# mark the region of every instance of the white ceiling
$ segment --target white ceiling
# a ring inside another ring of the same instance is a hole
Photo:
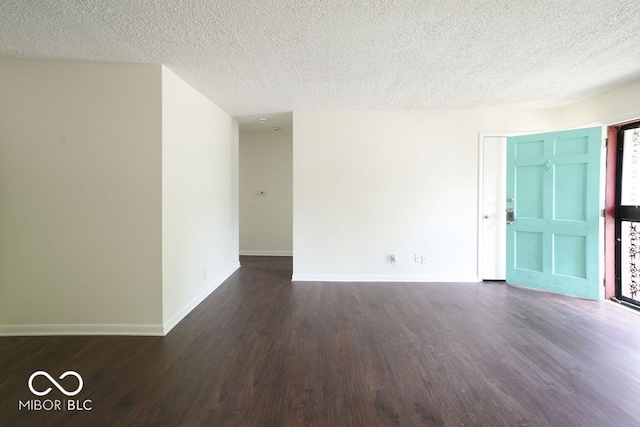
[[[0,0],[0,57],[36,58],[164,64],[244,124],[255,123],[258,116],[270,116],[269,127],[278,125],[280,113],[302,110],[546,107],[559,106],[640,78],[640,0],[349,0],[56,0]]]

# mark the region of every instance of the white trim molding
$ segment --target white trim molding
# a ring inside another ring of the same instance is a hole
[[[26,325],[0,325],[0,336],[57,336],[86,335],[97,336],[101,335],[120,336],[163,336],[164,334],[162,325],[158,324],[130,325],[132,324],[30,324]]]
[[[293,251],[283,251],[261,250],[240,250],[239,253],[240,256],[293,256]]]
[[[358,275],[320,274],[316,275],[312,274],[294,274],[291,281],[328,282],[417,282],[442,282],[451,283],[455,282],[462,283],[477,283],[481,280],[476,276],[455,276],[423,275]]]

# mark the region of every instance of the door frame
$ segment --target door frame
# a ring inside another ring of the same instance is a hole
[[[484,237],[483,220],[482,216],[484,211],[484,190],[484,138],[495,138],[517,136],[529,133],[536,133],[534,132],[478,132],[478,187],[477,210],[477,275],[479,283],[484,280],[484,273],[483,268],[485,255],[483,250],[484,246]],[[505,189],[505,198],[506,196],[506,187]]]

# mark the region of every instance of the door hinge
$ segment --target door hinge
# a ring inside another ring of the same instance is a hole
[[[603,141],[603,145],[606,149],[608,146],[608,142],[609,138],[607,137],[606,139],[605,137]]]

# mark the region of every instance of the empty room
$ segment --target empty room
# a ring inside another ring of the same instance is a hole
[[[441,0],[307,1],[64,1],[7,0],[0,3],[0,426],[638,426],[640,401],[640,31],[638,1],[564,0],[526,2]]]

